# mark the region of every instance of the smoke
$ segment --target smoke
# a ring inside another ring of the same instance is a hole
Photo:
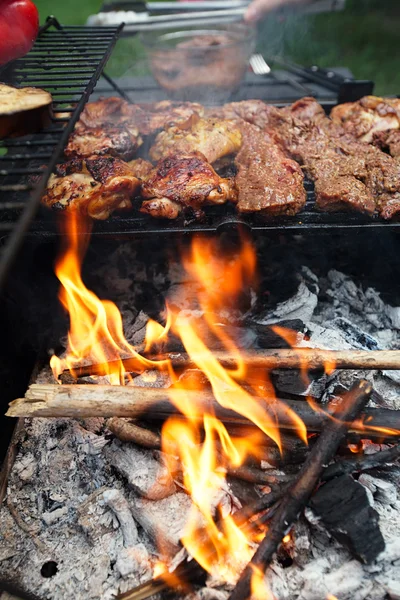
[[[275,56],[284,58],[290,55],[295,55],[295,50],[296,46],[304,46],[310,39],[311,20],[309,16],[303,14],[299,11],[295,11],[288,9],[271,13],[262,21],[258,25],[258,33],[257,50],[266,58],[267,62],[269,57]]]

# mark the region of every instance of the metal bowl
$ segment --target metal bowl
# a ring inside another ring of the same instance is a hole
[[[143,34],[141,38],[147,51],[151,70],[154,77],[170,98],[187,101],[196,101],[211,104],[227,101],[239,87],[245,74],[249,60],[255,46],[255,29],[243,23],[236,23],[204,29],[189,28],[178,31],[167,30]]]

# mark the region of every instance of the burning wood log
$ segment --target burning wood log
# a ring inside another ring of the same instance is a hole
[[[346,459],[340,460],[328,466],[324,472],[321,479],[325,481],[342,475],[360,472],[380,466],[385,465],[392,464],[400,459],[400,443],[392,448],[372,454],[365,455],[365,454]]]
[[[314,370],[323,369],[328,365],[330,369],[400,370],[400,350],[386,350],[372,351],[356,350],[338,351],[308,348],[294,348],[288,349],[262,350],[244,354],[243,359],[247,365],[256,368],[271,370],[276,369],[301,369]],[[132,358],[75,368],[73,373],[76,378],[92,376],[102,376],[110,372],[113,368],[117,371],[121,361],[127,372],[139,373],[148,368],[136,358]],[[145,356],[150,360],[170,360],[172,365],[177,368],[197,367],[195,360],[184,353],[168,353],[161,356]],[[236,368],[236,358],[224,352],[217,351],[212,354],[225,368]],[[65,370],[64,374],[70,374],[70,370]]]
[[[332,459],[345,435],[350,423],[355,420],[368,401],[372,390],[371,385],[364,380],[356,383],[344,397],[334,414],[334,419],[329,420],[294,482],[289,488],[285,496],[285,501],[281,504],[269,523],[268,531],[250,563],[242,574],[229,600],[245,600],[251,596],[251,582],[254,572],[264,572],[269,565],[279,545],[295,520],[308,501],[316,486],[326,464]]]
[[[28,389],[24,398],[17,399],[10,403],[6,416],[15,417],[71,417],[75,418],[96,417],[119,417],[136,418],[143,417],[154,420],[163,420],[173,414],[179,414],[178,410],[168,397],[168,389],[121,386],[97,385],[79,385],[33,384]],[[282,400],[259,398],[266,411],[276,422],[276,426],[283,430],[292,431],[297,429],[292,417],[293,412],[302,419],[309,432],[320,432],[329,418],[329,408],[316,411],[306,402],[289,400]],[[378,437],[382,438],[400,435],[400,411],[380,408],[367,408],[362,414],[360,419],[351,424],[348,429],[361,435],[365,438]],[[174,395],[191,402],[196,414],[203,414],[206,410],[211,411],[224,423],[239,426],[251,426],[251,422],[234,411],[226,409],[219,405],[210,391],[190,391],[174,389]],[[369,425],[366,431],[364,427],[364,422]]]

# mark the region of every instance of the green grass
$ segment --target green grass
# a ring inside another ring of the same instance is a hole
[[[272,16],[260,28],[260,46],[265,55],[280,54],[300,64],[307,65],[317,64],[322,67],[345,66],[351,70],[356,78],[375,80],[375,94],[400,94],[400,70],[398,64],[398,33],[400,26],[400,2],[396,0],[383,0],[379,2],[372,0],[347,0],[346,10],[342,12],[300,17],[289,17],[280,22]]]
[[[40,17],[40,22],[43,23],[48,15],[53,15],[62,23],[68,25],[83,25],[90,14],[94,14],[98,12],[102,4],[102,0],[33,0],[38,8]]]
[[[372,79],[376,82],[375,93],[380,94],[400,94],[400,70],[398,64],[398,32],[400,28],[400,2],[396,0],[347,0],[345,11],[312,16],[289,16],[284,19],[270,15],[259,28],[259,47],[266,57],[279,54],[305,65],[317,64],[323,67],[336,66],[347,66],[357,78]],[[42,23],[48,14],[54,14],[63,24],[83,24],[89,15],[97,12],[102,4],[101,0],[36,0]],[[146,69],[143,49],[137,38],[120,40],[108,64],[107,71],[114,76],[126,74],[142,74]]]

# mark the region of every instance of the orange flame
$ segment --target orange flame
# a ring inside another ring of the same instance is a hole
[[[70,328],[68,336],[68,345],[65,358],[61,359],[54,355],[49,362],[56,380],[64,369],[70,369],[74,375],[76,366],[82,366],[85,362],[106,364],[106,373],[112,385],[124,384],[125,369],[121,359],[134,356],[145,366],[154,368],[154,363],[140,356],[124,337],[122,318],[117,306],[111,301],[100,299],[86,287],[81,277],[81,268],[86,249],[88,237],[83,234],[89,230],[91,225],[73,210],[63,225],[67,238],[67,245],[57,262],[55,272],[62,285],[59,295],[60,300],[70,317]],[[150,320],[146,336],[146,346],[150,346],[153,342],[164,338],[164,327]]]
[[[257,566],[251,565],[253,572],[251,580],[251,593],[250,600],[276,600],[270,589],[265,579],[265,575]]]
[[[184,256],[183,264],[199,289],[195,313],[183,315],[167,307],[168,318],[165,327],[151,320],[147,328],[144,350],[148,351],[167,339],[169,329],[180,338],[187,352],[208,383],[195,377],[180,380],[167,360],[150,360],[142,356],[124,338],[122,318],[115,304],[107,300],[101,300],[85,286],[80,273],[85,249],[81,217],[72,212],[66,226],[68,244],[56,265],[56,273],[62,285],[59,298],[70,316],[68,347],[64,358],[52,357],[51,364],[56,377],[65,367],[74,372],[86,362],[108,364],[107,375],[110,382],[116,385],[124,384],[126,374],[122,359],[134,357],[143,368],[156,368],[169,372],[174,385],[169,389],[170,398],[185,418],[171,417],[162,427],[162,448],[170,459],[171,470],[176,470],[177,456],[183,472],[183,482],[193,501],[182,540],[187,550],[206,570],[231,584],[253,555],[256,539],[254,532],[246,532],[236,524],[230,512],[230,498],[226,478],[227,467],[241,465],[249,455],[256,454],[259,436],[233,437],[212,410],[204,411],[185,398],[182,390],[196,391],[211,386],[215,399],[223,408],[232,410],[252,421],[264,437],[281,448],[279,424],[267,404],[277,401],[267,374],[250,373],[243,353],[221,323],[226,315],[227,304],[234,311],[243,292],[255,279],[256,256],[251,244],[244,240],[240,249],[227,256],[221,253],[215,240],[194,239],[190,252]],[[207,346],[212,337],[234,357],[234,367],[229,369],[223,367]],[[301,438],[307,440],[307,431],[301,419],[287,409]],[[243,387],[250,374],[252,386]],[[256,581],[255,585],[259,590],[261,583]]]

